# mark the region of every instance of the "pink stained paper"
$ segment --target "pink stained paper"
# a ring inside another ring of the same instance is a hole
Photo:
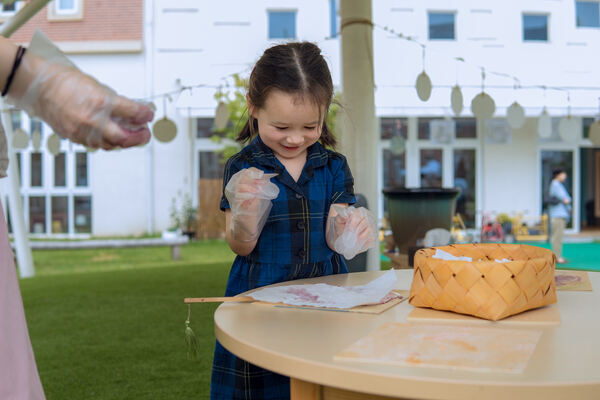
[[[0,400],[44,400],[45,396],[36,366],[27,328],[23,305],[20,293],[12,249],[10,247],[5,218],[0,205]]]
[[[269,287],[247,294],[257,300],[272,303],[280,303],[299,306],[308,306],[328,308],[348,309],[357,306],[369,304],[378,304],[395,287],[397,280],[394,270],[389,270],[381,276],[365,285],[344,287],[325,284],[291,285]]]

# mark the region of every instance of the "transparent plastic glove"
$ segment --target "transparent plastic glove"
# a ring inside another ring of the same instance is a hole
[[[377,245],[377,228],[376,221],[372,214],[364,207],[356,208],[352,206],[346,207],[334,204],[332,208],[338,214],[329,220],[330,226],[327,235],[327,242],[332,243],[335,251],[344,256],[348,260],[352,259],[355,255],[365,251]]]
[[[279,193],[279,188],[269,180],[278,174],[265,174],[262,170],[252,167],[248,169],[242,169],[232,176],[225,188],[225,195],[230,204],[232,215],[230,230],[233,238],[239,241],[249,242],[256,240],[259,236],[264,226],[272,206],[271,200],[276,198]]]
[[[146,143],[150,138],[150,131],[147,125],[154,117],[154,112],[149,103],[134,101],[118,95],[110,88],[101,84],[90,76],[83,73],[73,65],[55,45],[40,31],[36,31],[15,76],[22,82],[22,90],[17,87],[10,90],[7,96],[7,102],[25,111],[32,117],[37,117],[45,121],[58,134],[74,142],[94,148],[112,149],[116,147],[129,147]]]

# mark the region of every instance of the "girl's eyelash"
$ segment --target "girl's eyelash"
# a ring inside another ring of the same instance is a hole
[[[287,127],[277,127],[276,125],[276,129],[283,130],[287,129]]]

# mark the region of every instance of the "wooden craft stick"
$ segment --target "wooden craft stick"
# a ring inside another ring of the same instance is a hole
[[[234,296],[232,297],[214,297],[192,298],[185,298],[183,303],[200,303],[221,302],[252,302],[256,300],[249,296]]]

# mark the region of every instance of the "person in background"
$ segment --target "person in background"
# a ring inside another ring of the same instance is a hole
[[[147,124],[155,117],[153,111],[147,106],[120,96],[88,75],[84,74],[71,64],[47,60],[0,36],[0,89],[5,102],[24,110],[31,116],[44,120],[55,132],[72,141],[91,147],[109,150],[118,147],[130,147],[146,143],[151,138]],[[43,400],[45,396],[38,373],[28,333],[12,250],[10,246],[7,229],[2,207],[0,207],[0,400]],[[0,177],[5,177],[8,164],[6,141],[3,129],[0,129]]]
[[[564,232],[565,228],[571,217],[571,205],[572,199],[564,185],[567,178],[567,174],[564,168],[558,167],[551,172],[553,177],[549,189],[550,204],[548,206],[548,212],[550,220],[551,236],[551,245],[558,264],[566,264],[567,260],[562,257],[562,252]]]

